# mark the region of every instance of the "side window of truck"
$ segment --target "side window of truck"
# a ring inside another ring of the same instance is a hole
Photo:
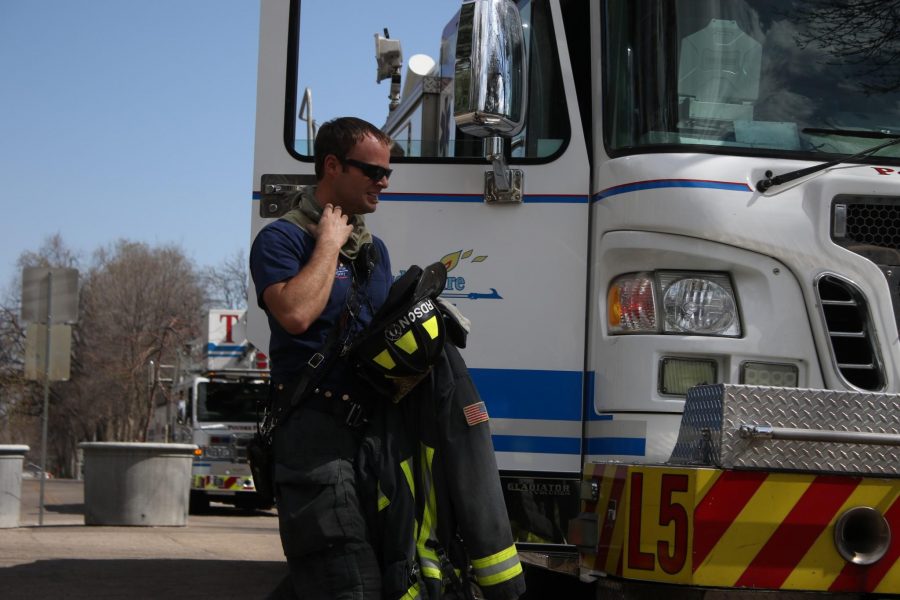
[[[294,0],[290,30],[291,40],[288,68],[286,142],[297,159],[310,160],[313,153],[313,141],[319,125],[338,116],[358,116],[382,128],[394,141],[393,160],[416,159],[483,159],[482,140],[457,131],[453,117],[453,81],[459,0],[376,0],[368,2],[334,3]],[[564,149],[570,130],[549,4],[543,0],[523,0],[519,2],[528,56],[528,105],[525,129],[509,143],[511,158],[549,160]],[[400,42],[402,65],[394,70],[393,77],[377,67],[376,38]]]

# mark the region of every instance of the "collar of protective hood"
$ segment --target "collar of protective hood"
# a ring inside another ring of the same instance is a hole
[[[292,223],[309,233],[308,225],[319,223],[323,210],[315,198],[315,192],[316,186],[306,186],[292,198],[292,208],[280,218]],[[372,242],[372,236],[366,226],[365,221],[362,215],[356,215],[352,217],[353,231],[350,237],[341,249],[341,254],[351,260],[355,259],[362,247],[366,244]]]

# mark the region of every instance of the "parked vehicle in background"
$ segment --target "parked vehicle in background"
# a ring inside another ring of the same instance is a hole
[[[268,395],[269,374],[267,357],[248,342],[246,336],[246,315],[244,310],[213,309],[209,311],[199,347],[192,353],[197,359],[185,358],[182,364],[174,366],[171,382],[171,394],[155,407],[148,440],[195,444],[199,447],[193,462],[191,478],[191,511],[207,509],[210,500],[232,504],[241,508],[269,508],[270,504],[259,502],[247,458],[247,443],[256,430],[257,411]]]
[[[43,478],[48,479],[54,478],[52,474],[48,472],[44,472],[39,465],[32,463],[26,463],[23,467],[22,476],[23,478],[32,479],[40,479],[43,473]]]

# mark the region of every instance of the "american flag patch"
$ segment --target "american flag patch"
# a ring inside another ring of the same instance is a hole
[[[482,401],[464,407],[464,412],[467,423],[470,427],[489,420],[489,417],[484,402]]]

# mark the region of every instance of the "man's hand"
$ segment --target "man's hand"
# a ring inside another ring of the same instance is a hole
[[[343,213],[340,207],[327,204],[324,208],[318,225],[309,225],[309,231],[316,239],[316,246],[308,263],[291,279],[273,284],[264,290],[263,298],[270,312],[288,333],[298,335],[306,331],[320,315],[324,309],[331,292],[340,250],[349,238],[354,227],[348,223],[348,216]]]
[[[310,232],[317,240],[317,244],[324,244],[340,249],[346,243],[353,231],[353,227],[348,221],[348,216],[344,214],[339,206],[334,206],[330,203],[325,205],[322,215],[318,224],[310,224],[308,228]]]

